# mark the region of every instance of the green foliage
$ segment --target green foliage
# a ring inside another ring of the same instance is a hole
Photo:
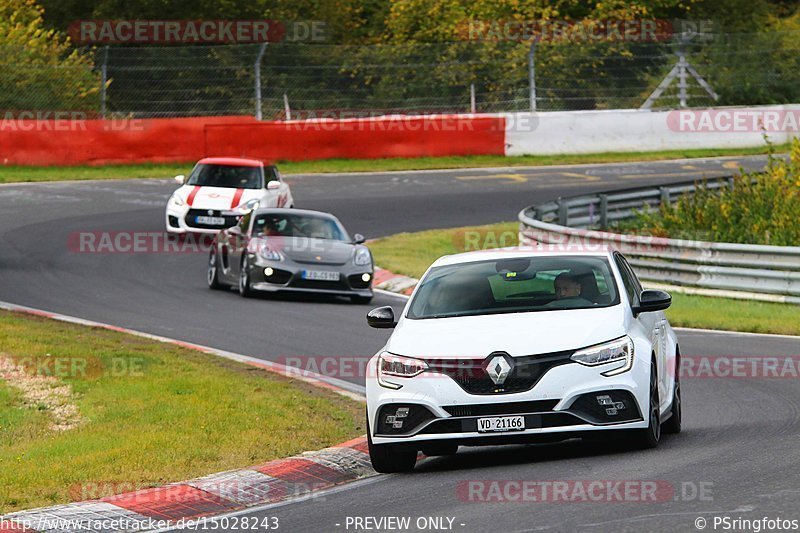
[[[636,228],[652,235],[729,242],[791,246],[800,245],[800,141],[793,141],[788,162],[771,154],[766,172],[762,174],[743,174],[735,178],[734,187],[719,192],[702,187],[693,195],[684,195],[675,203],[669,206],[663,205],[656,211],[639,213],[635,220],[623,226],[628,229]]]
[[[93,62],[84,55],[71,48],[69,40],[55,30],[43,28],[42,9],[32,0],[0,0],[0,67],[2,71],[0,78],[0,109],[9,111],[32,110],[86,110],[96,108],[100,82],[97,74],[93,72]]]

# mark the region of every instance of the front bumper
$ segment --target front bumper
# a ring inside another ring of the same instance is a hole
[[[359,266],[350,263],[343,265],[314,265],[298,263],[287,259],[280,261],[268,261],[256,256],[251,256],[250,280],[252,289],[257,291],[270,292],[287,292],[327,294],[331,295],[373,297],[372,284],[374,273],[371,265]],[[338,271],[340,275],[339,281],[318,281],[306,280],[302,278],[302,270],[323,270]],[[265,275],[265,268],[271,268],[274,273],[269,277]],[[360,278],[365,274],[369,274],[369,281],[365,282]]]
[[[367,396],[369,429],[375,444],[447,441],[465,445],[499,444],[529,441],[543,436],[558,439],[598,431],[641,429],[649,424],[642,416],[649,404],[649,362],[636,359],[631,371],[612,377],[605,377],[600,374],[609,368],[605,365],[589,367],[573,362],[550,368],[529,391],[494,394],[469,394],[449,376],[426,372],[413,378],[397,378],[393,381],[404,386],[397,390],[381,387],[376,376],[376,357],[370,361],[367,377]],[[498,416],[524,416],[525,429],[497,432],[478,432],[478,419]],[[416,409],[403,414],[408,423],[401,428],[391,429],[387,417],[408,406],[417,406],[426,410],[429,414]],[[614,403],[624,399],[624,407],[614,415],[604,414],[607,407],[598,404],[597,396],[610,396]]]
[[[187,205],[179,206],[168,204],[166,209],[165,218],[166,229],[168,233],[177,234],[195,233],[204,234],[215,234],[224,229],[231,227],[236,224],[240,215],[238,212],[230,210],[210,210],[191,208]],[[196,223],[195,217],[199,215],[210,216],[226,219],[224,225],[208,225]]]

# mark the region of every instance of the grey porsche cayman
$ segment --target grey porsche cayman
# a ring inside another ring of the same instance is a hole
[[[265,208],[252,211],[242,216],[237,224],[219,233],[212,244],[209,254],[207,281],[211,289],[222,289],[236,286],[241,296],[248,297],[256,291],[274,292],[279,291],[314,292],[345,296],[358,303],[368,303],[372,297],[373,260],[369,249],[363,244],[364,237],[356,233],[352,238],[336,217],[327,213],[305,210],[277,208]]]

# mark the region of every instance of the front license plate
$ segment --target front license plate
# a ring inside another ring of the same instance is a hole
[[[197,216],[195,220],[197,224],[214,225],[225,225],[225,218],[221,217],[203,216]]]
[[[524,416],[512,416],[510,417],[500,417],[480,418],[477,420],[478,432],[493,432],[514,431],[525,430],[525,420]]]
[[[307,280],[330,281],[339,281],[340,277],[340,272],[322,271],[310,271],[306,270],[301,273],[302,278]]]

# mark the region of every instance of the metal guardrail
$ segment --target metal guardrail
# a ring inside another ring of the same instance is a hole
[[[604,231],[612,223],[633,217],[636,211],[649,207],[655,209],[663,202],[673,202],[683,194],[692,194],[697,188],[696,182],[683,182],[665,186],[647,187],[565,198],[529,207],[520,212],[520,243],[524,245],[547,244],[554,246],[612,246],[624,253],[642,281],[682,288],[686,292],[721,295],[739,298],[800,304],[800,247],[792,247],[711,242],[618,234]],[[734,186],[733,177],[707,179],[706,186],[713,189]]]

